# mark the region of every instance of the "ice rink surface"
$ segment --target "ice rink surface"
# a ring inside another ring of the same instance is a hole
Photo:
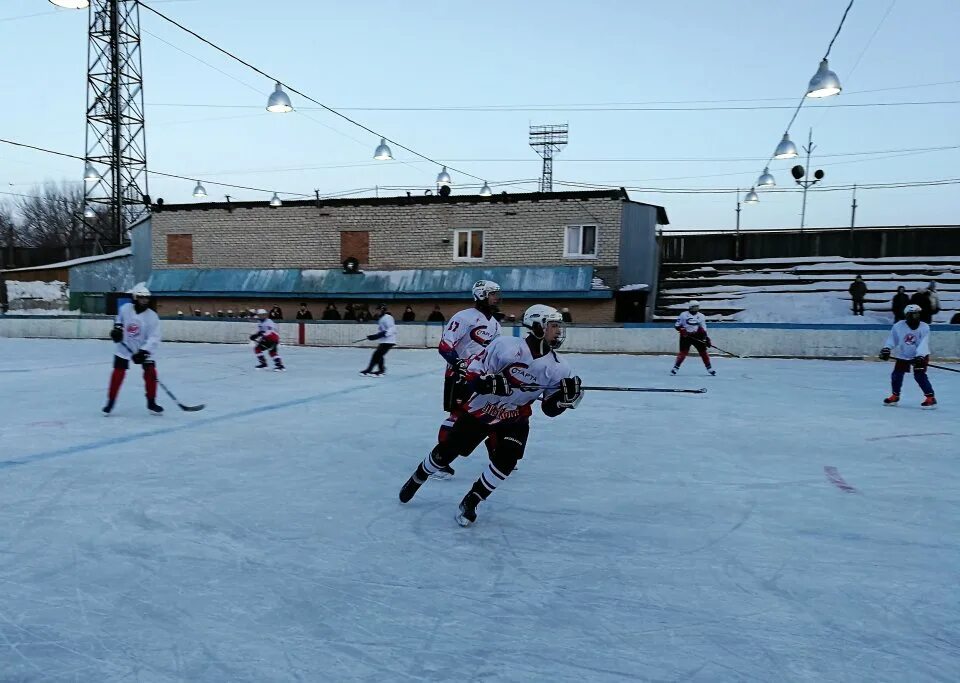
[[[147,415],[139,370],[129,372],[113,417],[101,416],[113,352],[108,342],[1,339],[0,349],[0,681],[311,681],[960,681],[960,375],[931,370],[940,410],[920,411],[920,391],[908,376],[900,408],[884,408],[890,364],[788,360],[717,360],[718,377],[708,377],[695,356],[672,378],[670,357],[567,356],[586,383],[710,389],[706,395],[588,393],[579,408],[551,420],[536,411],[525,459],[480,509],[478,523],[464,530],[453,521],[457,504],[486,463],[485,452],[455,462],[457,478],[428,482],[408,506],[398,504],[397,490],[433,444],[440,419],[441,359],[432,351],[396,349],[387,357],[387,378],[358,377],[370,349],[284,348],[288,373],[255,371],[249,346],[165,344],[158,358],[159,375],[184,403],[207,403],[204,412],[182,413],[161,391],[162,417]]]

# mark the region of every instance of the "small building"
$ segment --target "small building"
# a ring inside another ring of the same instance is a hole
[[[447,318],[470,299],[470,286],[478,279],[495,279],[504,287],[504,312],[519,316],[526,306],[537,301],[568,309],[574,322],[596,323],[643,319],[650,316],[658,274],[657,226],[669,223],[663,207],[631,201],[624,189],[604,191],[509,194],[490,196],[433,196],[293,201],[274,208],[267,202],[225,202],[154,206],[150,224],[152,265],[149,283],[161,315],[205,313],[278,305],[292,313],[300,301],[306,301],[317,318],[327,303],[369,305],[386,299],[397,314],[409,305],[422,321],[437,304]]]

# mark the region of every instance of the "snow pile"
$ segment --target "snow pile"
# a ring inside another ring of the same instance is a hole
[[[48,309],[65,309],[69,302],[69,291],[66,283],[58,281],[47,282],[35,281],[24,282],[13,280],[7,280],[6,287],[9,312],[14,313],[21,309],[29,309],[42,310],[46,314]]]
[[[29,309],[20,309],[16,310],[12,309],[8,311],[8,315],[19,316],[79,316],[83,313],[79,310],[51,309],[31,308]]]

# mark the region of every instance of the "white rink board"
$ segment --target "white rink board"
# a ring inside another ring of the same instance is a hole
[[[854,325],[730,324],[710,326],[712,342],[736,354],[754,357],[863,358],[876,357],[890,329],[886,326]],[[677,353],[677,334],[672,327],[660,325],[632,325],[600,327],[568,326],[565,349],[572,352],[652,354]],[[102,339],[107,337],[111,324],[108,318],[45,317],[0,315],[0,338]],[[162,319],[162,334],[166,341],[216,343],[246,343],[253,327],[250,321]],[[368,343],[362,338],[376,331],[376,323],[308,323],[303,325],[305,345],[346,346]],[[443,328],[439,325],[419,324],[400,324],[398,328],[398,345],[407,348],[436,348]],[[937,359],[960,359],[960,326],[935,326],[932,338],[933,357]],[[298,344],[300,323],[282,321],[279,325],[283,344]],[[507,327],[504,334],[512,334],[514,328]]]
[[[181,413],[161,392],[162,418],[146,415],[140,373],[129,372],[113,416],[100,416],[113,350],[107,341],[0,340],[0,681],[192,682],[291,681],[743,681],[916,683],[957,681],[960,556],[959,376],[931,370],[941,409],[920,411],[920,392],[908,376],[900,408],[883,408],[890,367],[863,361],[716,359],[717,377],[708,377],[694,356],[671,378],[671,356],[566,355],[586,383],[710,389],[704,396],[588,392],[578,409],[551,420],[536,412],[525,459],[480,509],[476,526],[461,530],[453,520],[456,505],[487,461],[482,451],[456,462],[454,480],[427,483],[407,507],[396,502],[399,487],[432,445],[440,419],[441,362],[434,350],[393,349],[386,378],[358,377],[371,349],[282,347],[288,373],[257,372],[249,345],[166,344],[157,352],[159,376],[184,402],[208,404],[201,413]]]

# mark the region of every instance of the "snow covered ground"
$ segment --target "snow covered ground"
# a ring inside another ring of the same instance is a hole
[[[159,375],[185,403],[206,402],[204,412],[182,413],[161,393],[165,416],[147,416],[139,374],[129,373],[114,416],[100,416],[112,353],[105,341],[0,340],[0,680],[21,681],[892,681],[955,681],[960,667],[960,448],[960,375],[932,370],[941,409],[921,412],[919,391],[908,377],[901,408],[882,408],[890,366],[867,362],[717,360],[718,377],[708,377],[694,357],[672,378],[667,357],[569,356],[588,383],[710,389],[706,395],[588,393],[579,409],[551,421],[537,412],[527,452],[518,469],[480,509],[476,526],[461,530],[453,520],[456,505],[486,462],[481,453],[455,463],[457,478],[427,484],[407,507],[395,498],[402,483],[432,444],[440,418],[440,360],[432,351],[393,350],[385,379],[359,378],[370,349],[285,348],[288,373],[256,373],[249,347],[167,344],[159,357]]]

